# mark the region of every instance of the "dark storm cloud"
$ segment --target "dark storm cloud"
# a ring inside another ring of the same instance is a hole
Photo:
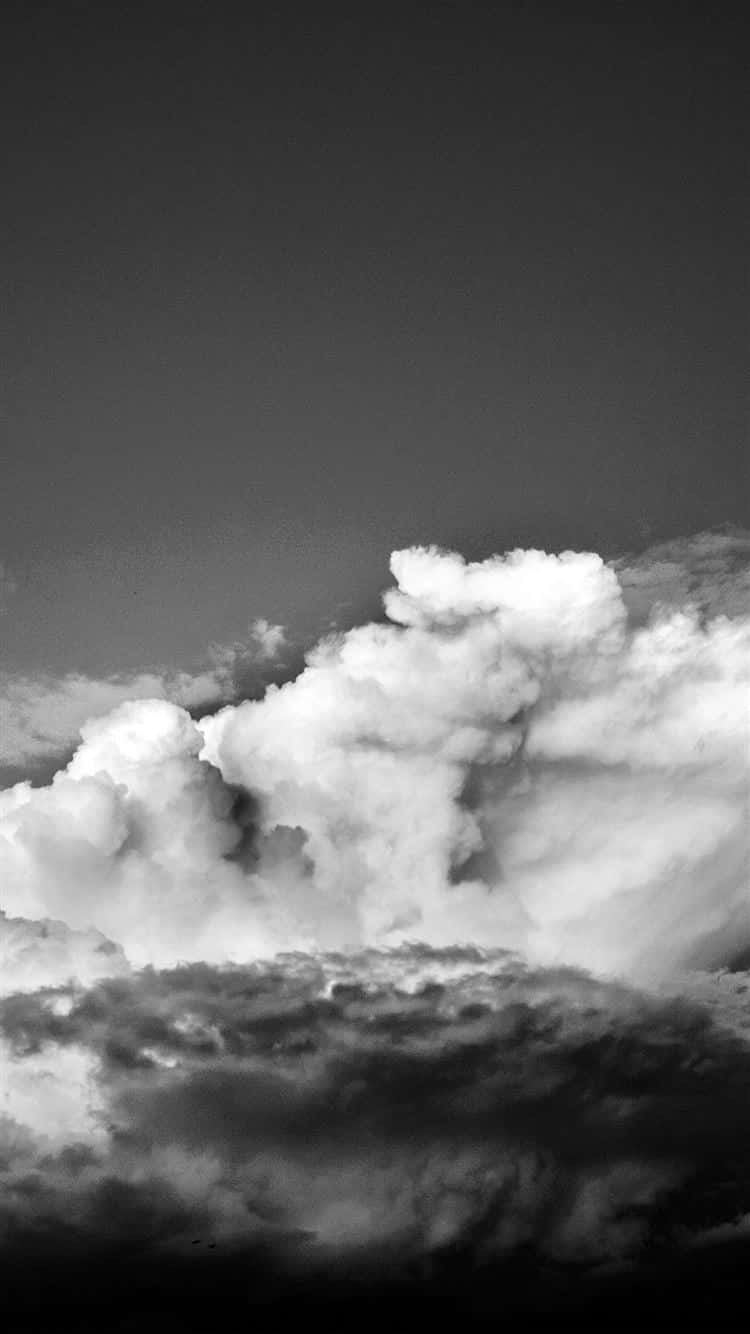
[[[349,1252],[359,1264],[381,1262],[395,1275],[405,1262],[463,1252],[482,1265],[506,1262],[520,1254],[589,1271],[695,1245],[708,1231],[750,1212],[750,1145],[746,1137],[750,1048],[722,1017],[722,1003],[642,994],[571,970],[528,970],[512,954],[412,949],[355,958],[290,956],[271,965],[225,969],[198,965],[103,982],[86,990],[8,996],[0,1007],[0,1028],[12,1060],[33,1064],[43,1053],[85,1050],[95,1059],[102,1096],[98,1119],[108,1132],[46,1150],[6,1124],[2,1168],[2,1217],[7,1245],[58,1227],[79,1246],[138,1240],[147,1254],[184,1255],[198,1230],[231,1250],[269,1246],[318,1268]]]

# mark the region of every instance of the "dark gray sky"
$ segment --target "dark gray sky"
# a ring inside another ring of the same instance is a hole
[[[368,5],[93,5],[28,1],[8,7],[1,40],[5,199],[2,247],[2,517],[0,555],[18,583],[5,614],[4,657],[9,668],[102,671],[191,658],[211,639],[229,639],[260,614],[306,635],[367,605],[385,581],[390,548],[421,540],[456,545],[474,557],[517,544],[629,547],[748,515],[744,398],[746,179],[741,31],[728,18],[692,17],[684,6],[496,4]]]

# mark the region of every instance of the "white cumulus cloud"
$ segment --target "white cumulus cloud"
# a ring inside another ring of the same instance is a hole
[[[385,596],[388,623],[364,625],[321,641],[296,679],[195,723],[180,704],[163,699],[133,700],[83,726],[81,743],[69,765],[46,788],[20,784],[0,794],[0,908],[17,919],[63,921],[76,932],[98,931],[121,947],[132,964],[253,958],[286,949],[383,947],[418,939],[438,946],[472,942],[523,949],[531,958],[635,977],[723,959],[750,944],[747,855],[750,622],[741,616],[708,616],[691,604],[679,611],[654,597],[650,617],[631,624],[616,571],[593,553],[518,551],[473,564],[431,547],[397,552],[391,561],[396,584]],[[279,628],[263,624],[255,634],[278,650]]]

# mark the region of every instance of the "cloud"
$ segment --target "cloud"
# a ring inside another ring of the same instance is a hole
[[[621,557],[614,565],[627,606],[634,617],[644,619],[655,607],[679,609],[691,604],[702,615],[708,617],[723,615],[734,617],[750,615],[750,532],[732,524],[721,528],[657,544],[638,556]]]
[[[746,882],[749,618],[701,618],[696,611],[657,610],[647,623],[631,626],[615,572],[594,554],[517,552],[473,565],[431,547],[394,555],[395,588],[385,594],[390,623],[365,625],[321,641],[297,678],[195,723],[184,709],[164,700],[132,701],[83,728],[81,744],[69,765],[45,789],[20,784],[0,795],[0,859],[6,911],[20,917],[61,919],[80,932],[94,928],[120,944],[133,963],[165,965],[189,958],[237,961],[286,949],[347,949],[420,939],[439,946],[470,941],[522,949],[536,962],[559,962],[632,977],[659,976],[695,963],[719,964],[750,945]]]
[[[197,759],[202,736],[186,711],[162,699],[124,703],[104,719],[90,722],[82,729],[83,741],[69,765],[46,788],[20,784],[0,793],[0,862],[5,910],[21,918],[60,918],[77,931],[96,929],[123,946],[132,963],[167,963],[187,957],[230,959],[268,952],[262,921],[253,908],[259,892],[233,857],[243,834],[233,812],[235,797],[214,769]]]
[[[194,672],[160,669],[96,678],[82,673],[27,675],[17,673],[0,675],[0,767],[20,766],[71,750],[79,740],[83,724],[106,715],[123,702],[141,699],[167,699],[190,711],[205,710],[234,699],[252,682],[259,684],[258,671],[276,660],[286,642],[284,628],[260,619],[251,625],[247,638],[230,644],[210,646],[207,664]]]
[[[474,565],[432,548],[395,554],[391,565],[398,584],[384,599],[392,624],[365,626],[321,643],[296,681],[204,721],[205,758],[260,799],[264,835],[297,828],[307,859],[307,912],[318,944],[386,943],[418,937],[441,945],[457,939],[521,946],[537,958],[633,975],[726,955],[728,941],[750,942],[750,917],[745,903],[750,618],[702,620],[695,610],[658,612],[646,625],[631,627],[616,574],[594,554],[517,552]]]
[[[17,765],[70,748],[79,738],[82,726],[90,719],[106,715],[121,703],[129,700],[171,697],[184,704],[200,703],[204,705],[223,697],[219,681],[209,673],[194,678],[187,675],[170,677],[158,672],[97,679],[81,674],[70,674],[62,677],[6,675],[0,686],[0,760],[7,765]]]
[[[7,916],[0,911],[0,994],[33,991],[40,987],[61,985],[72,982],[88,985],[102,978],[128,973],[129,967],[121,947],[94,930],[75,931],[64,922],[49,919],[33,920]]]
[[[100,1096],[96,1081],[96,1060],[85,1047],[73,1044],[55,1048],[50,1046],[29,1056],[20,1056],[6,1043],[0,1045],[0,1132],[14,1126],[20,1127],[23,1158],[27,1168],[34,1159],[44,1171],[44,1156],[49,1152],[83,1140],[96,1144],[104,1138],[98,1115],[100,1109]],[[35,1151],[30,1151],[29,1135],[35,1146]],[[15,1139],[11,1133],[11,1149]]]
[[[258,618],[250,626],[252,640],[258,647],[259,657],[267,659],[275,658],[287,642],[284,626],[271,624],[264,618]]]
[[[196,1236],[233,1250],[263,1245],[313,1267],[336,1265],[347,1252],[355,1264],[379,1264],[394,1274],[411,1262],[461,1253],[483,1266],[534,1253],[538,1264],[575,1265],[584,1272],[699,1243],[705,1232],[749,1209],[750,1156],[744,1132],[750,1077],[750,1048],[698,1000],[650,996],[569,970],[533,970],[507,952],[411,949],[380,954],[282,958],[265,965],[219,969],[202,965],[8,998],[0,1004],[4,1068],[14,1090],[7,1106],[0,1216],[15,1234],[34,1228],[41,1200],[46,1221],[78,1219],[79,1236],[96,1249],[107,1195],[106,1236],[122,1245],[138,1226],[141,1245],[164,1258],[186,1256]],[[37,1205],[17,1189],[35,1173]]]

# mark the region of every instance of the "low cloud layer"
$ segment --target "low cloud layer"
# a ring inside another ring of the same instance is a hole
[[[739,1231],[750,1211],[750,1149],[745,1126],[750,1083],[750,1047],[725,1014],[720,981],[706,997],[650,996],[570,970],[534,970],[504,952],[410,948],[384,954],[281,957],[271,964],[219,969],[202,964],[79,988],[44,989],[0,1003],[0,1062],[6,1094],[0,1129],[0,1233],[14,1253],[43,1257],[54,1245],[71,1263],[115,1265],[117,1255],[157,1257],[166,1270],[267,1253],[286,1268],[288,1284],[348,1269],[398,1279],[462,1260],[477,1278],[532,1255],[540,1271],[570,1270],[585,1288],[605,1277],[720,1245],[722,1227]],[[263,1302],[268,1275],[252,1280],[255,1300]]]
[[[458,1253],[483,1267],[532,1253],[535,1264],[601,1272],[740,1238],[750,1209],[750,1149],[743,1132],[750,1073],[742,971],[749,957],[748,834],[750,611],[746,598],[750,537],[728,530],[675,543],[611,566],[592,553],[516,551],[475,564],[431,547],[395,552],[384,620],[324,639],[295,679],[196,719],[171,687],[118,693],[128,683],[102,683],[73,758],[46,787],[20,783],[0,791],[0,1042],[4,1245],[86,1248],[94,1236],[183,1262],[194,1242],[274,1258],[312,1273],[351,1252],[365,1268],[386,1255],[389,1274]],[[14,683],[18,754],[34,734],[37,705],[48,737],[62,738],[93,689],[79,680],[39,702]],[[284,641],[265,621],[253,627],[254,659],[275,660]],[[235,681],[245,648],[214,650],[213,681]]]

